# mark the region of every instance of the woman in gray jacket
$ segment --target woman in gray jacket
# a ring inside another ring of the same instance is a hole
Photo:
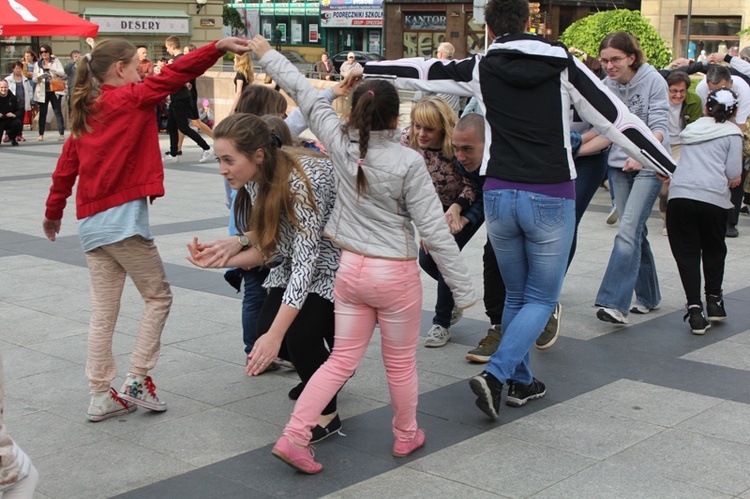
[[[380,326],[383,358],[394,411],[393,430],[395,441],[392,452],[395,457],[405,457],[424,445],[425,433],[417,427],[416,414],[418,391],[416,368],[416,350],[419,337],[422,299],[414,225],[452,292],[457,306],[465,309],[476,301],[466,265],[462,261],[444,218],[442,207],[422,158],[417,152],[399,145],[400,132],[397,128],[399,109],[399,95],[391,83],[381,80],[367,81],[353,92],[350,121],[343,127],[333,109],[286,58],[271,49],[265,37],[257,36],[249,43],[265,70],[299,105],[313,132],[330,153],[337,181],[337,200],[324,233],[341,246],[342,252],[334,286],[335,326],[334,348],[329,358],[308,382],[281,437],[274,446],[273,454],[299,471],[312,474],[322,471],[322,465],[314,461],[308,446],[313,428],[323,407],[353,373],[364,355],[377,322]]]
[[[629,312],[646,313],[657,308],[661,299],[654,258],[647,237],[646,223],[662,185],[652,170],[643,168],[641,164],[629,157],[620,146],[614,145],[610,151],[608,161],[620,224],[606,271],[595,301],[596,306],[601,307],[596,314],[600,320],[617,324],[627,324]],[[650,132],[668,149],[668,89],[663,77],[651,66],[645,63],[645,57],[637,39],[632,35],[622,31],[609,34],[600,44],[600,61],[608,76],[602,82],[626,104],[630,112],[636,115],[647,125],[649,130],[639,130],[646,133]],[[636,295],[636,303],[631,307],[633,291]]]

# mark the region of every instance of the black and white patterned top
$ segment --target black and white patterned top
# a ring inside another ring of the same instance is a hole
[[[304,181],[298,174],[293,173],[290,179],[290,187],[294,197],[294,212],[302,230],[286,217],[282,218],[279,228],[279,240],[275,257],[281,260],[280,264],[272,269],[264,284],[265,288],[286,288],[281,302],[296,309],[301,309],[308,293],[315,293],[332,302],[335,276],[339,264],[340,248],[322,233],[334,206],[336,195],[335,179],[330,159],[302,156],[299,161],[313,189],[316,211],[310,202],[310,194]],[[257,183],[249,182],[245,187],[250,195],[251,201],[255,202],[258,187]]]

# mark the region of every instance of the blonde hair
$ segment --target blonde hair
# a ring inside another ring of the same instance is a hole
[[[238,72],[242,74],[247,80],[247,84],[250,85],[254,83],[255,77],[253,65],[250,52],[240,55],[236,56],[234,60],[234,69]]]
[[[80,57],[77,66],[77,74],[74,89],[71,96],[71,106],[72,112],[70,125],[73,138],[79,138],[84,132],[92,134],[92,130],[88,122],[88,118],[96,114],[96,104],[101,92],[101,83],[113,65],[120,61],[128,65],[136,54],[136,47],[127,41],[119,39],[109,39],[98,42],[89,57],[85,56]]]
[[[441,151],[448,158],[452,158],[454,154],[452,142],[452,133],[456,123],[456,117],[455,113],[445,100],[436,96],[429,96],[420,100],[412,107],[411,114],[411,120],[412,124],[417,123],[422,126],[436,129],[442,131],[443,137]],[[410,136],[409,146],[415,150],[419,149],[417,138],[412,128]]]
[[[257,197],[253,205],[246,188],[238,189],[234,209],[237,227],[240,231],[251,230],[256,234],[256,243],[266,261],[275,254],[280,238],[280,221],[285,216],[301,231],[303,230],[294,212],[294,205],[298,203],[307,204],[317,211],[312,187],[308,178],[295,156],[282,149],[280,139],[260,117],[245,113],[237,113],[222,120],[214,130],[214,139],[222,138],[231,141],[237,150],[248,157],[261,148],[264,153],[264,159],[259,168]],[[292,175],[302,180],[302,188],[292,191],[290,181]]]

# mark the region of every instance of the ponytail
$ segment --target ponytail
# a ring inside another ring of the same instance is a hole
[[[362,168],[368,149],[370,132],[375,131],[392,129],[394,121],[398,118],[400,101],[394,86],[385,80],[368,80],[356,89],[352,98],[352,110],[350,114],[350,121],[342,128],[346,134],[351,128],[359,131],[359,157],[357,163],[357,170],[356,183],[358,196],[366,193],[368,188],[367,178]]]
[[[97,43],[92,53],[81,56],[77,64],[77,74],[74,89],[71,96],[71,130],[74,138],[80,138],[83,133],[93,133],[88,121],[90,116],[96,113],[95,105],[101,91],[101,83],[112,65],[119,61],[130,63],[136,52],[136,48],[126,40],[110,39]]]

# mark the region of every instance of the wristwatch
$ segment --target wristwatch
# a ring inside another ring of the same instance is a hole
[[[248,238],[248,237],[243,234],[239,234],[237,240],[238,242],[241,246],[242,247],[240,251],[242,251],[247,250],[250,246],[250,242]]]

